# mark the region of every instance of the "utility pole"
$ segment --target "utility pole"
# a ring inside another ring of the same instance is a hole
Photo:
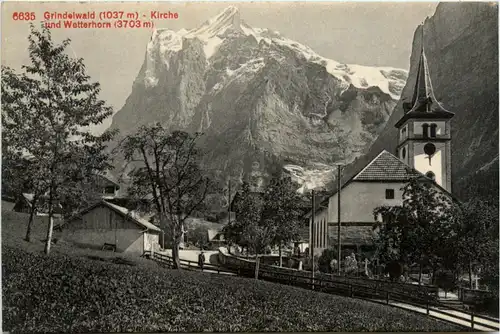
[[[228,184],[228,224],[232,223],[231,222],[231,177],[229,177]]]
[[[341,170],[342,166],[340,164],[336,167],[338,167],[337,186],[337,190],[338,204],[337,202],[338,210],[337,214],[338,216],[338,228],[337,232],[338,242],[338,273],[340,276],[341,272],[341,205]]]
[[[229,175],[228,186],[228,225],[230,225],[231,221],[231,178]],[[228,243],[228,253],[231,254],[231,243]]]
[[[311,232],[310,249],[312,265],[311,267],[312,269],[312,278],[314,279],[315,266],[314,265],[314,257],[315,237],[315,191],[314,188],[311,192],[312,197],[311,202],[312,200],[312,205],[311,226]]]

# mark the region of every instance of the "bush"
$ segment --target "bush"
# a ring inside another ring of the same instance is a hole
[[[389,274],[391,281],[398,281],[403,274],[404,270],[404,268],[403,264],[397,261],[393,261],[388,263],[385,269],[385,272]]]
[[[438,271],[435,276],[435,283],[437,286],[445,291],[445,293],[452,291],[456,289],[458,285],[458,282],[453,272],[449,271]]]
[[[332,271],[330,264],[330,263],[333,259],[337,260],[337,253],[336,249],[332,248],[329,248],[324,250],[321,256],[319,257],[318,262],[319,270],[325,273],[331,273]]]
[[[492,294],[480,302],[475,304],[475,311],[483,313],[485,313],[496,318],[498,318],[499,314],[499,299],[498,295],[494,295]]]
[[[277,284],[223,275],[215,277],[211,274],[179,270],[166,270],[157,266],[146,269],[140,266],[132,266],[72,257],[55,255],[48,257],[38,253],[27,253],[21,250],[6,247],[3,251],[3,330],[22,333],[33,332],[189,332],[212,331],[230,332],[239,331],[379,331],[459,331],[460,327],[403,310],[359,300],[325,294]]]

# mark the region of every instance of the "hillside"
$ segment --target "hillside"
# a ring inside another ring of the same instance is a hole
[[[157,267],[146,268],[133,263],[114,264],[74,257],[58,255],[47,257],[42,254],[25,252],[8,246],[3,253],[2,295],[3,299],[3,331],[26,333],[31,332],[191,332],[312,331],[460,331],[460,327],[388,306],[249,279],[229,277],[197,272],[168,270]]]

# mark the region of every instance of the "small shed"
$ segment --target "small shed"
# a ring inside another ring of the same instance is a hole
[[[148,250],[159,248],[159,237],[161,229],[145,219],[135,212],[103,200],[95,204],[84,210],[64,224],[62,231],[62,239],[77,245],[85,247],[98,249],[111,248],[118,252],[128,252],[141,254]]]

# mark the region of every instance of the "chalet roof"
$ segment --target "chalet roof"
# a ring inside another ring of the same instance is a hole
[[[120,188],[120,184],[118,182],[117,178],[108,171],[102,174],[96,174],[96,176],[97,176],[112,184],[118,188]]]
[[[37,211],[46,211],[48,210],[48,206],[47,202],[48,196],[46,195],[42,195],[44,196],[41,196],[39,201]],[[34,194],[30,193],[22,193],[22,198],[29,207],[31,207],[34,198]],[[63,207],[62,207],[61,203],[57,203],[54,209],[54,213],[58,214],[62,212]]]
[[[136,212],[132,210],[128,210],[128,209],[108,202],[106,201],[102,201],[103,204],[106,205],[124,216],[126,216],[130,217],[139,224],[148,229],[148,230],[152,230],[161,232],[161,229],[156,226],[141,216]]]
[[[387,151],[385,149],[352,179],[355,181],[407,181],[411,178],[421,176],[422,174],[415,170]]]
[[[221,235],[222,232],[218,230],[213,229],[209,229],[207,230],[208,236],[208,240],[211,241],[213,240],[220,235]],[[223,234],[221,240],[224,240]]]
[[[403,104],[407,108],[404,115],[394,126],[399,127],[410,118],[442,118],[447,119],[451,118],[455,115],[443,107],[436,98],[434,93],[429,68],[422,41],[422,47],[417,72],[417,78],[411,102]],[[423,25],[421,28],[423,33]]]
[[[34,198],[34,195],[30,193],[23,193],[22,195],[26,201],[27,201],[30,206],[31,206]]]
[[[123,217],[127,217],[128,218],[138,225],[148,230],[152,230],[154,231],[161,232],[161,229],[145,219],[136,212],[120,206],[110,203],[106,201],[102,200],[82,211],[76,216],[69,220],[72,221],[79,217],[85,214],[100,206],[104,206],[112,210]]]

